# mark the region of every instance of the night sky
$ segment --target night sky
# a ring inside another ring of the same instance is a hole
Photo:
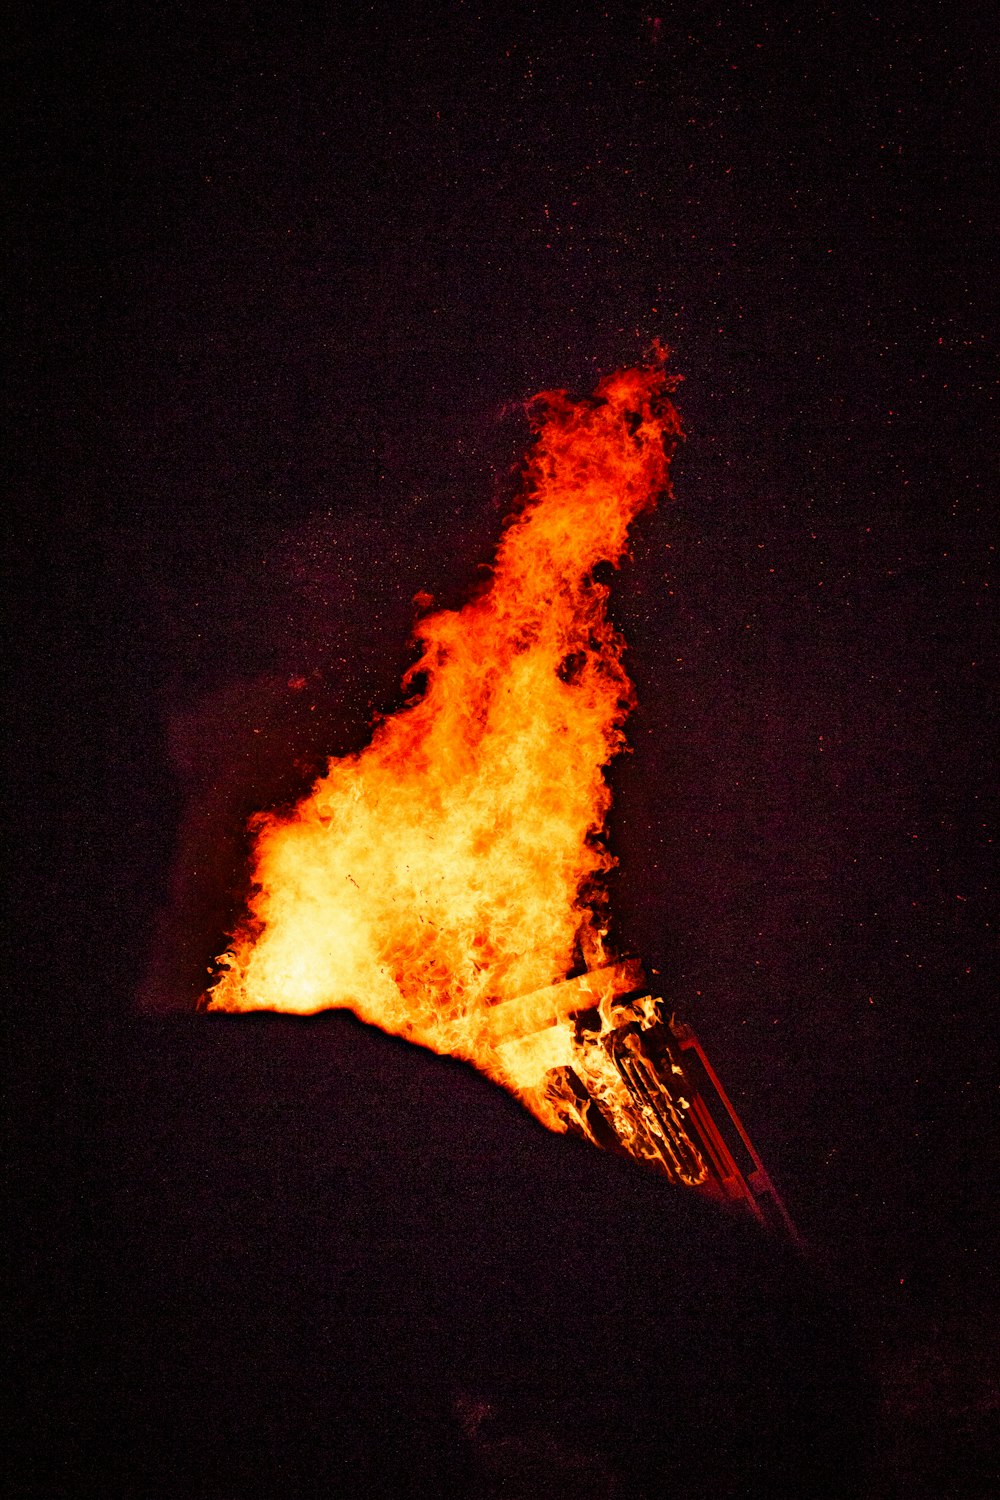
[[[523,401],[551,386],[582,392],[662,339],[670,346],[687,440],[674,465],[675,500],[639,522],[612,601],[639,698],[627,756],[613,767],[616,935],[699,1034],[802,1230],[866,1324],[897,1423],[941,1426],[979,1462],[998,1388],[984,1332],[994,1326],[996,1062],[991,710],[995,699],[995,204],[990,201],[996,18],[975,4],[854,10],[684,3],[655,15],[511,6],[342,7],[319,25],[257,6],[89,7],[75,17],[25,15],[13,37],[13,484],[15,955],[22,998],[13,1009],[15,1122],[85,1159],[101,1071],[136,1011],[190,1011],[246,889],[246,817],[300,795],[327,755],[361,747],[374,715],[397,707],[418,589],[453,607],[470,595],[508,515],[527,438]]]

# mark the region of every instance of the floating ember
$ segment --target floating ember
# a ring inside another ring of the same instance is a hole
[[[206,1003],[214,1009],[308,1012],[347,1006],[363,1020],[439,1052],[467,1059],[518,1096],[547,1126],[622,1147],[690,1186],[706,1183],[710,1165],[688,1124],[692,1094],[656,1001],[643,994],[639,964],[610,961],[602,881],[614,863],[603,836],[611,797],[603,770],[620,747],[634,691],[622,664],[623,640],[607,619],[608,575],[623,559],[630,523],[669,489],[669,465],[682,431],[670,394],[676,385],[659,354],[649,365],[612,374],[583,400],[558,391],[537,396],[530,408],[535,437],[524,471],[519,509],[502,538],[488,583],[463,609],[426,614],[415,627],[421,655],[403,680],[413,697],[401,711],[381,722],[362,753],[335,760],[290,815],[264,814],[256,820],[252,900]]]

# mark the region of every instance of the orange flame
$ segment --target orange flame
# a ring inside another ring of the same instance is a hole
[[[348,1006],[364,1020],[433,1049],[466,1057],[517,1093],[551,1126],[566,1128],[544,1093],[545,1072],[569,1062],[577,1042],[557,1003],[542,1028],[509,1003],[551,985],[575,969],[604,963],[599,880],[614,863],[601,838],[611,798],[602,770],[623,743],[622,727],[634,695],[622,663],[623,642],[606,617],[607,585],[593,576],[598,563],[620,563],[631,521],[665,491],[680,427],[660,349],[653,364],[609,375],[589,398],[573,400],[560,390],[537,397],[530,408],[536,437],[525,470],[520,511],[501,539],[488,587],[461,610],[428,614],[415,629],[421,655],[404,680],[403,689],[427,682],[402,711],[380,723],[363,753],[336,760],[290,816],[264,815],[258,819],[250,914],[221,961],[224,971],[207,998],[212,1009],[310,1012]]]

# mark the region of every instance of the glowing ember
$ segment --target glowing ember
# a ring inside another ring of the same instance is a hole
[[[607,584],[594,576],[599,563],[620,563],[630,521],[668,489],[669,461],[680,435],[679,418],[668,396],[675,383],[656,363],[611,375],[586,400],[549,392],[532,403],[536,438],[525,471],[521,509],[501,541],[489,585],[463,609],[426,615],[415,630],[422,652],[403,685],[426,684],[402,711],[381,723],[363,753],[335,761],[291,815],[260,818],[252,873],[257,891],[207,1002],[213,1009],[307,1011],[348,1006],[363,1019],[431,1048],[465,1057],[517,1093],[549,1125],[563,1130],[576,1109],[552,1082],[570,1069],[600,1098],[602,1067],[571,1017],[590,1006],[605,1034],[622,1023],[611,1015],[610,1001],[637,986],[638,972],[621,965],[560,985],[566,974],[606,963],[599,882],[614,862],[601,839],[611,797],[602,771],[620,745],[633,690],[621,663],[622,641],[606,618]]]

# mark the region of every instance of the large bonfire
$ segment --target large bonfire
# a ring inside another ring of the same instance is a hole
[[[622,665],[623,642],[606,617],[607,586],[601,565],[621,562],[631,521],[669,488],[669,463],[681,431],[662,359],[609,376],[585,399],[549,391],[530,405],[535,437],[525,467],[519,509],[500,542],[488,584],[463,609],[426,614],[415,630],[421,653],[403,683],[414,695],[401,711],[380,723],[362,753],[335,760],[293,812],[257,820],[252,900],[206,1002],[214,1009],[308,1012],[347,1006],[368,1022],[440,1052],[466,1057],[519,1095],[548,1123],[559,1126],[542,1083],[549,1068],[574,1061],[575,1035],[551,1001],[551,1026],[522,1015],[525,996],[544,1009],[566,975],[606,963],[600,880],[614,863],[602,837],[611,798],[603,770],[620,746],[634,691]]]

